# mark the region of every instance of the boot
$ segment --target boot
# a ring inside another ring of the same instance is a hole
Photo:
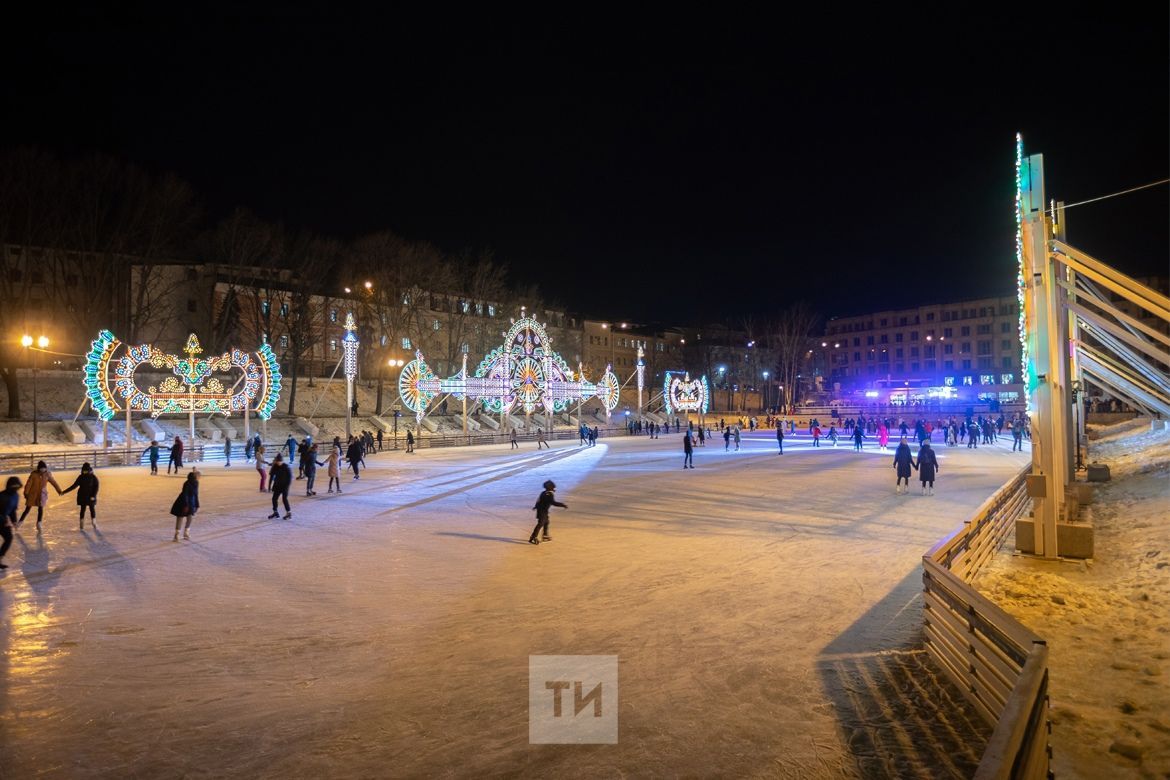
[[[184,529],[182,536],[183,540],[190,540],[190,537],[187,529]]]
[[[178,543],[179,539],[179,533],[177,530],[174,535],[173,541]]]

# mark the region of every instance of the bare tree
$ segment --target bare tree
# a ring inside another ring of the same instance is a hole
[[[807,302],[800,301],[785,309],[769,331],[770,346],[776,351],[776,374],[780,388],[781,405],[789,412],[798,399],[796,395],[799,375],[805,362],[814,332],[820,321],[820,317]]]

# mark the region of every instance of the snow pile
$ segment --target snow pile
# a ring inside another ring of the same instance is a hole
[[[1052,563],[1020,556],[1000,555],[978,578],[975,586],[1049,642],[1050,652],[1050,690],[1053,725],[1053,768],[1060,777],[1164,777],[1170,775],[1170,430],[1151,431],[1148,419],[1095,428],[1099,438],[1091,444],[1089,460],[1108,464],[1113,480],[1098,487],[1094,504],[1085,509],[1096,530],[1095,560]]]

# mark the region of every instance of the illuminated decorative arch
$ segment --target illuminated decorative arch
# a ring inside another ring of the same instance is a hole
[[[709,411],[710,392],[706,376],[692,380],[687,372],[682,379],[676,374],[669,371],[665,373],[663,391],[665,402],[665,413],[669,415],[675,411],[684,412],[695,411],[705,414]]]
[[[517,320],[508,331],[502,345],[492,350],[479,362],[473,377],[467,374],[466,365],[453,377],[441,380],[428,367],[421,352],[404,368],[399,381],[399,392],[403,402],[420,419],[425,415],[427,407],[438,395],[450,393],[458,398],[476,398],[487,412],[503,414],[517,409],[529,414],[541,408],[550,413],[561,413],[572,403],[598,397],[609,412],[617,407],[620,384],[609,368],[596,385],[573,373],[561,356],[551,349],[550,340],[543,326],[532,317]]]
[[[269,345],[262,345],[254,354],[235,349],[217,356],[201,359],[202,349],[195,334],[190,334],[185,347],[185,358],[163,352],[149,343],[134,346],[124,345],[108,330],[102,330],[92,344],[86,362],[84,383],[87,396],[100,419],[109,420],[122,410],[147,413],[156,418],[163,414],[196,412],[232,414],[248,410],[256,412],[262,419],[269,419],[279,400],[282,379],[279,364]],[[156,385],[143,389],[137,383],[137,373],[144,363],[157,370],[169,370],[171,374]],[[126,349],[120,357],[114,357],[123,345]]]

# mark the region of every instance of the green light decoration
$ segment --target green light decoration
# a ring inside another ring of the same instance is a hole
[[[236,348],[219,356],[200,358],[203,350],[195,334],[190,334],[185,347],[185,358],[163,352],[149,343],[134,346],[124,345],[108,330],[103,330],[93,342],[86,359],[84,383],[87,397],[99,419],[110,420],[119,412],[126,410],[147,413],[156,418],[162,414],[199,412],[231,414],[254,410],[262,419],[269,420],[279,400],[282,378],[279,364],[269,345],[262,345],[254,356]],[[158,371],[170,370],[170,374],[156,385],[143,390],[138,386],[136,374],[144,364]],[[115,355],[123,345],[126,353],[115,360]],[[231,376],[238,371],[240,382]]]
[[[1025,215],[1023,198],[1025,190],[1030,189],[1030,168],[1024,164],[1024,152],[1022,134],[1017,133],[1015,152],[1015,180],[1016,184],[1015,205],[1017,275],[1018,335],[1021,346],[1021,372],[1023,380],[1025,407],[1031,412],[1031,392],[1038,384],[1038,377],[1030,359],[1027,331],[1027,270],[1025,266],[1023,224]]]

